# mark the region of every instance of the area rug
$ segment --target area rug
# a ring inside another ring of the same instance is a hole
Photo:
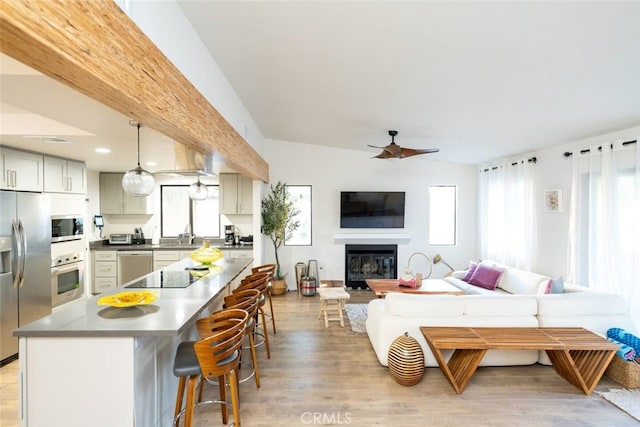
[[[636,389],[632,390],[628,389],[611,389],[607,392],[601,392],[597,391],[595,392],[640,422],[640,389]]]
[[[368,306],[365,304],[346,304],[345,308],[351,327],[352,331],[356,333],[366,333],[365,323],[367,316],[367,312]]]

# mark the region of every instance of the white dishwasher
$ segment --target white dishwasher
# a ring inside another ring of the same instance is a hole
[[[153,251],[125,251],[121,250],[117,252],[117,285],[120,286],[128,282],[153,272]]]

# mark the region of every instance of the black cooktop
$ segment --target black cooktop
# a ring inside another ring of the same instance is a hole
[[[191,275],[189,271],[157,271],[129,285],[125,286],[127,288],[185,288],[189,286],[200,278],[192,275]]]

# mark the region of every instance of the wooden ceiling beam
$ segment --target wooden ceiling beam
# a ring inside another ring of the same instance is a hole
[[[201,152],[212,152],[216,159],[223,161],[228,167],[246,176],[268,182],[269,178],[268,164],[262,158],[113,1],[63,1],[59,0],[33,1],[4,0],[0,2],[0,49],[8,55],[133,119],[181,143]]]

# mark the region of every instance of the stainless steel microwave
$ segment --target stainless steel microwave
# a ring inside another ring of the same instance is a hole
[[[57,242],[82,239],[83,237],[83,215],[57,215],[51,217],[51,242]]]

